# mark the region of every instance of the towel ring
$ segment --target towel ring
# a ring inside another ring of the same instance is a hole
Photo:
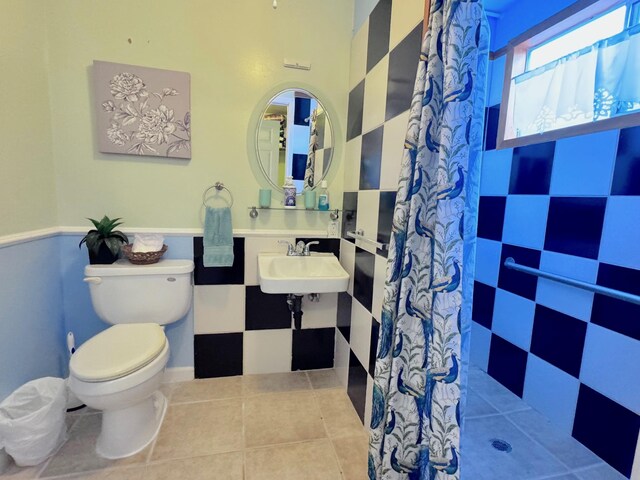
[[[204,207],[206,207],[207,193],[214,188],[219,192],[223,190],[226,190],[230,198],[229,208],[233,206],[234,200],[233,196],[230,190],[221,182],[216,182],[215,184],[209,187],[203,192],[202,199],[202,203]]]

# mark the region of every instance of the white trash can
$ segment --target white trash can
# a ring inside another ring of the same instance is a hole
[[[8,454],[5,452],[4,448],[0,448],[0,476],[6,471],[9,466],[10,462],[10,458]]]
[[[67,397],[65,380],[60,378],[46,377],[28,382],[16,390],[0,403],[0,444],[13,459],[18,466],[31,466],[40,464],[47,458],[58,450],[67,438],[65,417]]]

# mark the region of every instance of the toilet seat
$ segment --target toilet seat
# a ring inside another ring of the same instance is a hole
[[[160,355],[166,347],[167,339],[161,326],[153,323],[144,323],[140,324],[118,324],[107,329],[85,342],[74,354],[71,359],[70,368],[72,375],[83,382],[104,382],[124,377],[142,368],[150,363]]]

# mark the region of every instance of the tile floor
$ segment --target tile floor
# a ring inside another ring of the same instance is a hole
[[[161,431],[154,444],[138,455],[119,461],[104,460],[95,454],[94,449],[100,426],[100,413],[81,411],[69,415],[69,440],[55,455],[41,466],[21,469],[13,465],[1,478],[14,479],[42,478],[120,480],[164,479],[285,480],[315,479],[322,480],[358,479],[365,478],[368,437],[346,393],[333,370],[230,377],[165,385],[163,389],[170,403]]]
[[[623,480],[626,479],[580,443],[567,434],[559,432],[546,418],[477,367],[472,366],[469,371],[469,385],[465,428],[462,435],[462,480]],[[512,449],[509,453],[495,449],[491,443],[497,439],[507,441]]]
[[[299,480],[366,479],[367,434],[333,370],[312,371],[199,380],[164,386],[170,405],[161,431],[154,444],[138,455],[119,461],[103,460],[93,452],[100,425],[100,413],[82,410],[68,416],[69,439],[57,454],[40,466],[21,469],[14,466],[0,477],[10,479],[31,479],[35,478],[136,480],[151,479]],[[462,449],[463,453],[462,480],[625,480],[622,476],[568,435],[559,433],[545,418],[478,368],[471,367],[469,374],[469,392]],[[494,449],[491,444],[496,439],[507,441],[513,449],[508,453]]]

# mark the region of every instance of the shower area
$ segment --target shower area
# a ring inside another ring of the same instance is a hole
[[[637,320],[640,314],[638,242],[640,149],[638,119],[630,119],[620,128],[610,127],[594,133],[582,133],[522,144],[513,148],[499,148],[499,115],[505,101],[505,69],[512,69],[513,57],[498,52],[509,40],[513,46],[559,21],[560,16],[580,15],[580,9],[600,9],[583,17],[592,23],[591,31],[605,28],[602,19],[629,16],[636,7],[625,2],[552,2],[558,6],[538,9],[529,1],[513,3],[498,15],[491,17],[493,54],[490,62],[485,119],[485,136],[480,191],[470,357],[469,391],[465,429],[467,478],[481,479],[526,478],[599,479],[640,478],[640,458],[637,453],[640,422],[640,330]],[[630,26],[606,45],[633,40],[634,26]],[[575,54],[558,60],[567,64],[581,60]],[[597,54],[602,42],[583,55]],[[552,82],[563,82],[560,74]]]
[[[484,126],[478,188],[477,238],[468,326],[458,323],[462,341],[439,365],[428,367],[438,382],[452,376],[449,393],[458,387],[452,371],[460,367],[460,393],[467,401],[462,413],[442,395],[442,421],[452,442],[427,460],[423,450],[402,451],[407,446],[386,439],[399,425],[393,396],[408,400],[410,415],[423,416],[425,407],[421,381],[379,359],[388,351],[408,349],[396,340],[386,343],[385,312],[391,297],[398,298],[398,313],[423,319],[424,338],[429,338],[427,320],[421,313],[441,307],[419,304],[418,285],[388,290],[394,279],[411,277],[415,264],[394,264],[397,224],[390,236],[378,236],[378,242],[392,242],[385,290],[386,253],[342,240],[341,262],[354,273],[353,289],[339,298],[336,369],[361,420],[374,431],[369,461],[369,478],[418,478],[478,480],[618,480],[640,478],[638,435],[640,428],[640,256],[636,253],[640,238],[640,118],[632,114],[606,128],[579,130],[560,136],[538,135],[525,142],[506,142],[499,115],[509,102],[508,88],[516,67],[510,49],[560,23],[569,32],[565,19],[583,18],[584,23],[612,11],[630,22],[639,7],[632,2],[563,0],[554,2],[484,0],[491,34],[486,91],[483,103]],[[382,213],[382,200],[393,194],[396,203],[408,198],[420,175],[392,170],[386,147],[392,137],[406,134],[405,151],[410,150],[412,112],[391,112],[399,95],[402,74],[392,69],[410,71],[410,63],[398,60],[400,51],[418,43],[423,24],[394,46],[394,17],[403,9],[398,2],[379,0],[353,37],[346,170],[356,174],[353,183],[345,176],[344,210],[353,213],[342,230],[370,225],[369,211],[374,191]],[[369,115],[382,64],[385,77],[386,113],[377,124]],[[457,274],[450,259],[438,274],[448,282],[436,284],[434,298],[453,283]],[[432,238],[426,228],[425,207],[418,222],[409,211],[409,234]],[[592,50],[634,38],[637,28],[627,23],[620,38],[592,46]],[[370,167],[376,151],[380,156],[377,182],[369,182]],[[421,91],[428,105],[434,90],[428,72]],[[427,402],[437,403],[436,396],[426,375]],[[428,128],[425,148],[441,146]],[[569,52],[557,62],[564,63],[584,55]],[[428,465],[429,477],[418,477],[419,465]],[[382,477],[370,475],[382,463]],[[460,176],[448,175],[453,189]],[[433,48],[444,48],[439,35]],[[463,418],[459,434],[454,419]],[[380,383],[380,370],[390,377]],[[401,176],[400,188],[390,180]],[[426,2],[437,9],[442,2]],[[380,405],[392,405],[383,414]],[[422,57],[430,55],[423,44]],[[408,430],[417,422],[406,421]],[[591,31],[605,27],[593,24]],[[457,347],[462,352],[458,366]]]

